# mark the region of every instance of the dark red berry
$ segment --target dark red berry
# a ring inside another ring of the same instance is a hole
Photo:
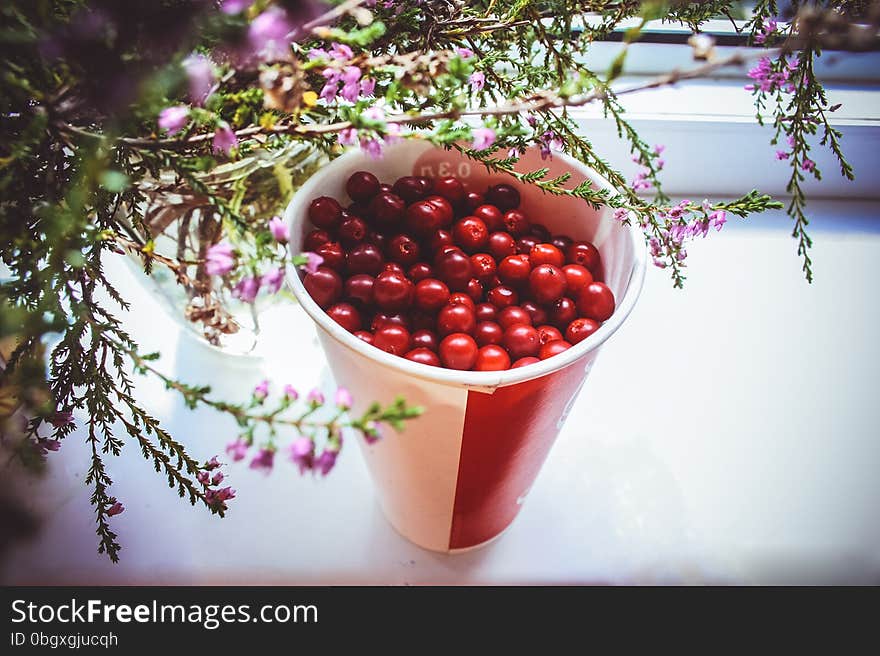
[[[473,213],[475,209],[485,202],[483,195],[476,192],[468,192],[465,197],[464,204],[464,210],[470,213]]]
[[[342,211],[342,206],[333,198],[325,196],[312,200],[308,209],[308,218],[317,228],[321,228],[327,230],[335,230],[339,225],[341,221]]]
[[[350,304],[346,303],[336,303],[326,310],[327,314],[342,327],[350,332],[354,332],[361,329],[361,318],[360,314],[356,308]]]
[[[411,305],[414,292],[414,287],[411,281],[401,273],[390,271],[384,271],[377,276],[373,286],[373,295],[376,305],[385,311],[396,311],[405,309]]]
[[[487,202],[496,206],[503,211],[510,210],[518,207],[520,203],[520,195],[518,190],[509,184],[498,184],[489,188],[485,195]]]
[[[516,240],[516,249],[518,254],[530,254],[532,249],[538,244],[537,239],[531,236],[524,236]]]
[[[345,296],[361,303],[365,306],[370,306],[373,302],[373,292],[374,278],[366,274],[357,274],[348,278],[345,282]]]
[[[358,243],[364,240],[368,232],[368,227],[365,221],[361,218],[357,216],[350,216],[341,223],[338,233],[342,241],[349,245]]]
[[[569,245],[566,251],[566,259],[567,263],[581,265],[588,269],[595,279],[600,279],[601,275],[601,257],[599,251],[592,243],[585,241],[578,241]]]
[[[475,277],[482,282],[488,282],[496,273],[497,267],[495,259],[487,253],[477,253],[470,256],[473,272]]]
[[[439,340],[437,334],[431,330],[427,329],[420,329],[412,333],[411,338],[412,348],[426,348],[432,351],[436,352],[439,346]]]
[[[384,263],[384,258],[379,248],[375,245],[371,243],[361,243],[352,248],[348,254],[347,261],[348,271],[353,274],[364,273],[374,276],[378,275],[382,271]]]
[[[561,339],[548,342],[542,345],[539,351],[539,358],[543,360],[558,354],[570,348],[571,344]]]
[[[405,358],[414,362],[431,366],[439,367],[441,364],[439,357],[434,351],[422,347],[418,348],[415,348],[405,354]]]
[[[484,346],[488,344],[501,344],[504,332],[500,325],[493,321],[481,321],[477,323],[474,333],[475,340],[479,346]]]
[[[537,327],[539,336],[539,340],[542,345],[555,340],[562,340],[563,336],[557,327],[550,325],[542,325]]]
[[[386,251],[389,258],[403,266],[410,266],[414,264],[418,261],[420,253],[420,248],[417,242],[407,235],[403,234],[399,234],[392,238],[387,247]]]
[[[517,292],[512,288],[506,285],[500,285],[490,290],[487,295],[487,301],[499,309],[517,304],[519,299]]]
[[[511,235],[505,232],[497,231],[499,232],[493,232],[489,235],[488,244],[488,249],[490,253],[496,260],[500,260],[507,256],[516,254],[516,241]]]
[[[474,366],[474,370],[479,371],[500,371],[509,369],[511,362],[510,357],[505,349],[497,345],[491,344],[481,347],[478,351]]]
[[[470,310],[475,312],[475,303],[471,296],[466,293],[460,292],[455,292],[450,295],[448,302],[449,305],[463,305],[469,308]]]
[[[567,253],[567,248],[574,242],[570,237],[562,235],[557,235],[550,240],[550,243],[555,246],[564,253]]]
[[[506,212],[503,217],[504,224],[507,231],[512,235],[516,237],[521,237],[528,234],[530,226],[530,222],[524,213],[519,210],[513,209]]]
[[[506,285],[517,286],[522,285],[528,282],[532,267],[529,255],[520,254],[505,257],[498,265],[498,276]]]
[[[402,326],[391,324],[385,324],[374,332],[373,345],[382,350],[392,354],[401,356],[410,350],[410,334],[408,330]]]
[[[470,370],[473,366],[476,360],[478,348],[473,338],[469,335],[462,333],[454,333],[442,339],[439,349],[439,354],[442,364],[448,368],[459,370]]]
[[[588,318],[579,318],[572,321],[568,326],[565,333],[565,339],[572,344],[576,344],[582,341],[594,333],[600,326],[599,322]]]
[[[314,252],[321,256],[323,260],[322,264],[337,271],[341,271],[345,268],[346,260],[345,252],[342,247],[338,242],[326,242],[318,247]]]
[[[562,297],[553,303],[549,309],[549,321],[554,325],[560,328],[560,330],[564,328],[578,316],[578,312],[575,301],[567,297]]]
[[[604,321],[611,317],[615,308],[615,301],[614,296],[610,289],[602,282],[593,282],[582,289],[577,301],[577,310],[581,316],[600,322]]]
[[[461,182],[456,177],[442,177],[434,180],[433,187],[433,193],[443,197],[455,206],[459,204],[465,199],[465,189]]]
[[[373,345],[373,335],[370,331],[360,330],[354,333],[355,336],[368,344]]]
[[[473,210],[473,215],[483,221],[490,232],[493,232],[505,230],[505,226],[503,218],[503,214],[495,205],[482,205]]]
[[[490,303],[486,302],[475,304],[475,314],[477,321],[495,321],[498,311],[496,307]]]
[[[543,304],[547,304],[552,303],[561,298],[565,292],[566,288],[566,280],[565,275],[561,269],[550,264],[543,264],[534,268],[529,275],[529,288],[536,301]]]
[[[545,309],[541,306],[533,301],[525,301],[520,304],[520,307],[528,313],[531,320],[532,325],[539,326],[547,323],[548,319],[548,315]]]
[[[341,296],[343,287],[342,280],[338,273],[334,270],[325,266],[321,266],[313,273],[307,274],[303,280],[303,285],[315,302],[321,307],[325,309],[337,301]]]
[[[512,305],[504,308],[499,311],[497,317],[497,323],[505,330],[513,325],[522,324],[531,325],[531,319],[527,312],[522,308],[516,305]]]
[[[447,250],[439,253],[435,259],[434,266],[438,276],[453,290],[461,290],[465,289],[473,274],[470,258],[462,252],[455,250]]]
[[[349,178],[346,184],[346,191],[352,200],[365,203],[372,199],[380,191],[380,184],[376,176],[371,173],[364,171],[359,171],[352,174]]]
[[[540,343],[537,330],[533,326],[525,324],[518,324],[510,327],[505,330],[502,340],[502,345],[505,347],[512,358],[517,359],[528,356],[536,356],[540,347]]]
[[[417,262],[410,267],[407,274],[410,279],[415,283],[417,283],[423,280],[434,276],[433,268],[427,262]]]
[[[549,242],[551,239],[551,233],[544,225],[532,223],[530,229],[530,234],[541,242]]]
[[[452,234],[455,241],[465,252],[472,253],[482,250],[488,242],[489,232],[485,223],[480,219],[474,216],[470,216],[462,219],[453,226]]]
[[[430,250],[436,255],[443,247],[454,245],[454,240],[451,232],[443,229],[438,229],[430,236]]]
[[[332,241],[332,237],[330,233],[323,229],[313,229],[306,236],[303,243],[303,250],[314,252],[320,246],[325,243]]]
[[[374,197],[369,206],[370,212],[377,228],[382,231],[389,231],[397,229],[401,225],[406,209],[406,205],[403,199],[392,193],[380,193]]]
[[[429,312],[435,312],[447,304],[450,296],[450,292],[448,286],[441,281],[433,278],[428,278],[420,281],[415,285],[414,299],[414,303],[417,308]]]
[[[511,369],[519,368],[522,367],[540,362],[540,360],[536,357],[531,356],[527,357],[524,357],[517,360],[512,364]]]
[[[410,320],[405,316],[401,314],[388,314],[381,312],[374,314],[370,324],[370,328],[374,333],[381,328],[388,325],[400,326],[409,330],[410,326]]]
[[[476,326],[476,322],[473,310],[465,305],[445,305],[439,312],[437,318],[437,331],[440,336],[444,336],[453,333],[473,333]]]
[[[393,187],[394,193],[403,198],[406,203],[410,204],[422,199],[429,194],[432,186],[430,179],[422,177],[412,176],[405,176],[397,180]]]

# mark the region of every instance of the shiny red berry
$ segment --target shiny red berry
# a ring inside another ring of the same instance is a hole
[[[513,305],[504,308],[499,311],[497,317],[497,321],[504,330],[514,325],[521,324],[531,325],[531,319],[528,313],[523,308]]]
[[[461,247],[466,253],[473,253],[482,250],[488,243],[489,232],[485,223],[479,218],[472,216],[468,216],[455,223],[452,232],[455,243]]]
[[[342,241],[348,245],[352,245],[360,242],[364,240],[369,230],[365,221],[361,218],[357,216],[350,216],[341,223],[338,232],[339,236]]]
[[[454,240],[451,232],[447,230],[439,229],[434,231],[430,238],[430,248],[432,253],[436,254],[441,251],[444,247],[454,245]]]
[[[506,285],[499,285],[490,290],[487,295],[487,301],[499,309],[517,304],[519,299],[517,292],[512,288]]]
[[[382,350],[392,354],[401,356],[410,350],[410,332],[404,327],[399,325],[389,324],[385,324],[379,328],[374,332],[373,345]]]
[[[601,272],[601,257],[599,251],[592,243],[585,241],[578,241],[569,245],[566,251],[566,262],[572,264],[578,264],[588,269],[595,279],[599,279]]]
[[[556,301],[550,306],[548,314],[550,322],[561,329],[565,327],[578,316],[578,312],[575,301],[567,297],[562,297]]]
[[[518,207],[521,200],[519,191],[514,187],[508,184],[498,184],[489,188],[485,194],[487,202],[496,206],[503,211],[509,210]]]
[[[483,284],[477,278],[472,278],[466,285],[465,292],[475,303],[482,300],[484,292]]]
[[[535,237],[529,236],[524,236],[516,240],[516,249],[518,254],[530,254],[532,249],[539,243]]]
[[[532,223],[530,227],[530,235],[534,237],[540,241],[538,242],[545,243],[550,242],[551,238],[551,233],[545,226],[540,224]]]
[[[332,236],[327,230],[317,228],[310,231],[305,237],[303,244],[303,250],[314,252],[320,246],[325,243],[332,241]]]
[[[380,191],[380,184],[378,179],[374,174],[364,171],[359,171],[352,174],[349,178],[346,184],[346,191],[352,200],[363,203],[372,199]]]
[[[407,352],[404,357],[411,361],[431,366],[439,367],[441,364],[439,357],[435,352],[426,348],[419,347]]]
[[[437,335],[434,331],[427,329],[419,329],[412,333],[411,338],[411,343],[413,348],[426,348],[432,351],[436,352],[439,346],[439,340]]]
[[[401,265],[396,262],[385,262],[383,266],[383,272],[386,271],[395,273],[400,275],[405,276],[405,270]]]
[[[533,266],[537,266],[541,264],[551,264],[562,269],[565,263],[565,257],[562,251],[551,244],[547,243],[538,243],[532,247],[529,254],[529,258]]]
[[[371,345],[373,344],[373,335],[370,331],[360,330],[353,333],[357,338]]]
[[[410,236],[403,234],[399,234],[392,238],[388,244],[386,252],[390,260],[398,263],[403,266],[410,266],[414,264],[418,261],[420,253],[420,248],[417,242],[413,240]]]
[[[448,286],[440,280],[433,278],[427,278],[420,281],[415,285],[414,300],[414,304],[418,309],[429,312],[435,312],[447,304],[450,296],[450,292]]]
[[[462,292],[455,292],[450,295],[448,302],[449,305],[463,305],[475,312],[475,303],[469,294]]]
[[[581,292],[577,301],[577,309],[581,316],[601,322],[606,320],[612,316],[615,308],[615,301],[614,296],[610,289],[602,282],[593,282],[586,286]]]
[[[528,234],[530,226],[530,222],[524,213],[519,210],[513,209],[506,212],[503,217],[505,228],[510,234],[516,237],[521,237]]]
[[[494,257],[487,253],[477,253],[470,256],[473,273],[476,278],[482,282],[487,282],[496,274],[497,266]]]
[[[342,327],[350,332],[354,332],[361,329],[361,318],[360,314],[356,308],[350,304],[346,303],[336,303],[326,310],[327,314]]]
[[[481,205],[474,209],[472,215],[482,220],[485,224],[490,232],[502,231],[506,229],[503,218],[503,213],[495,205]]]
[[[397,229],[402,223],[406,209],[406,205],[403,199],[392,193],[379,193],[372,200],[369,206],[369,210],[375,224],[378,229],[384,231],[391,231]]]
[[[509,369],[511,362],[510,357],[506,350],[498,345],[491,344],[481,347],[478,351],[474,366],[474,370],[479,371],[500,371]]]
[[[600,323],[592,319],[586,318],[579,318],[572,321],[566,329],[565,335],[565,339],[572,344],[576,344],[582,341],[594,333],[600,327]]]
[[[488,344],[501,344],[504,332],[500,325],[493,321],[481,321],[477,323],[474,333],[475,340],[479,346],[484,346]]]
[[[360,302],[365,306],[370,306],[373,302],[373,293],[374,277],[366,274],[357,274],[348,278],[344,283],[345,296],[350,299]]]
[[[532,325],[539,326],[547,323],[548,319],[547,311],[541,306],[533,301],[528,300],[521,303],[520,307],[528,313],[531,320]]]
[[[393,186],[393,192],[402,198],[406,203],[410,204],[422,199],[430,193],[432,185],[431,180],[427,178],[414,176],[405,176],[398,179]]]
[[[541,325],[537,327],[539,336],[539,340],[542,345],[554,340],[562,340],[563,336],[558,328],[551,325]]]
[[[352,248],[349,252],[347,258],[347,265],[349,273],[356,274],[363,273],[376,276],[382,271],[384,263],[384,258],[379,248],[375,245],[371,243],[361,243]]]
[[[505,257],[498,265],[498,276],[505,285],[518,286],[525,284],[529,279],[532,268],[529,255],[519,254]]]
[[[475,304],[475,314],[477,321],[495,321],[498,311],[496,307],[490,303],[486,302]]]
[[[464,205],[464,209],[468,212],[473,213],[476,208],[484,204],[485,200],[482,194],[475,192],[469,192],[465,194]]]
[[[437,318],[437,331],[439,335],[444,336],[453,333],[473,333],[476,326],[474,311],[470,308],[464,305],[447,305],[440,309]]]
[[[410,267],[407,273],[408,277],[415,283],[428,278],[434,277],[434,271],[430,264],[423,262],[417,262]]]
[[[434,180],[433,189],[433,193],[443,197],[455,206],[459,204],[465,199],[465,190],[463,185],[456,177],[442,177]]]
[[[377,276],[373,286],[373,297],[377,306],[386,311],[396,311],[405,309],[411,305],[414,291],[414,287],[411,281],[402,274],[394,271],[384,271]]]
[[[542,345],[539,351],[539,358],[543,360],[563,352],[571,347],[571,344],[563,340],[553,340]]]
[[[325,196],[312,200],[308,209],[308,219],[318,228],[329,230],[335,230],[341,222],[342,214],[342,206],[333,198]]]
[[[540,360],[536,357],[530,356],[528,357],[524,357],[517,360],[512,364],[511,369],[519,368],[540,362]]]
[[[537,355],[540,347],[540,343],[537,329],[530,325],[524,324],[516,324],[506,329],[502,339],[502,344],[508,351],[512,358],[517,359],[528,356],[533,356]]]
[[[381,328],[388,325],[400,326],[409,330],[411,326],[409,318],[401,314],[390,314],[379,312],[373,315],[370,325],[370,328],[374,333]]]
[[[323,258],[322,264],[337,271],[343,271],[346,263],[346,257],[345,252],[342,247],[338,242],[326,242],[318,247],[314,252]]]
[[[561,269],[551,264],[543,264],[534,268],[529,275],[529,288],[535,300],[540,303],[546,304],[552,303],[561,298],[565,292],[566,288],[566,280],[565,275]]]
[[[558,235],[553,237],[550,241],[550,243],[558,248],[561,252],[566,253],[568,248],[573,242],[573,241],[570,237],[562,235]]]
[[[447,368],[459,370],[470,370],[473,366],[476,360],[478,348],[474,339],[469,335],[462,333],[454,333],[445,337],[441,342],[439,348],[439,354],[442,364]]]
[[[516,254],[516,241],[511,235],[505,232],[497,231],[499,232],[493,232],[489,235],[488,244],[488,249],[490,253],[496,260],[500,260],[507,256]]]
[[[447,200],[436,195],[428,198],[414,202],[406,210],[406,227],[412,233],[424,237],[432,235],[436,230],[448,227],[452,220],[452,209]]]
[[[338,300],[341,296],[343,287],[342,279],[336,271],[326,266],[321,266],[313,273],[307,274],[303,280],[303,285],[315,302],[322,308],[327,308]]]
[[[573,264],[567,264],[562,268],[566,278],[566,294],[573,298],[577,298],[582,289],[593,282],[593,277],[587,268],[581,265]]]
[[[449,250],[441,251],[437,256],[434,263],[435,270],[439,278],[446,282],[450,289],[457,290],[461,290],[465,289],[473,274],[470,258],[459,250]]]

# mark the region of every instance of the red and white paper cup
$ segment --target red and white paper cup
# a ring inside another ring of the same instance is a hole
[[[312,299],[296,275],[289,281],[299,302],[318,326],[318,335],[337,383],[350,389],[356,402],[352,413],[360,413],[373,401],[389,403],[402,394],[409,404],[424,406],[425,414],[407,423],[405,432],[398,434],[389,429],[375,445],[360,441],[386,517],[398,532],[422,548],[442,552],[464,551],[485,544],[500,535],[514,520],[583,384],[601,346],[625,320],[640,293],[645,269],[645,247],[640,229],[615,222],[608,207],[596,211],[583,201],[569,196],[551,196],[532,185],[518,185],[523,211],[533,220],[545,225],[552,233],[592,241],[603,256],[604,280],[616,296],[616,311],[594,334],[562,353],[530,366],[498,372],[458,371],[420,364],[388,354],[362,341],[333,321]],[[406,175],[457,176],[469,191],[482,191],[499,182],[515,184],[508,175],[487,173],[485,167],[457,153],[412,140],[390,145],[377,161],[358,151],[350,151],[319,171],[296,192],[284,214],[290,228],[292,253],[299,252],[308,229],[307,208],[313,198],[329,195],[348,206],[345,183],[353,171],[368,170],[385,183]],[[589,178],[596,188],[612,189],[607,181],[583,164],[559,153],[544,162],[535,148],[521,158],[516,168],[523,171],[549,167],[548,179],[569,172],[571,187]]]

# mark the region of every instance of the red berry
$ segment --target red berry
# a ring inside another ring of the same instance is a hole
[[[529,275],[529,288],[536,301],[543,304],[547,304],[552,303],[561,298],[566,290],[566,280],[565,275],[561,269],[551,264],[543,264],[534,268]]]
[[[500,260],[507,256],[516,254],[516,241],[511,235],[505,232],[497,231],[499,232],[493,232],[489,235],[488,244],[488,249],[491,254],[496,260]]]
[[[483,221],[490,232],[503,231],[505,228],[502,211],[493,205],[484,204],[479,206],[473,210],[473,215]]]
[[[433,277],[434,275],[433,269],[430,264],[423,262],[417,262],[410,267],[408,271],[408,276],[415,284],[422,280]]]
[[[410,350],[410,333],[405,327],[392,324],[385,324],[374,332],[373,345],[382,350],[392,354],[401,356]]]
[[[593,277],[587,268],[576,264],[568,264],[562,267],[566,278],[566,292],[571,298],[576,298],[582,289],[593,281]]]
[[[504,330],[514,325],[521,324],[531,325],[531,319],[527,312],[519,306],[514,305],[503,308],[499,311],[497,321]]]
[[[473,213],[475,209],[485,203],[483,195],[476,192],[469,192],[465,194],[464,207],[465,211]]]
[[[517,360],[512,364],[511,369],[518,368],[532,364],[540,362],[539,358],[530,356],[528,357],[524,357]]]
[[[508,184],[499,184],[489,188],[485,194],[487,202],[496,206],[503,211],[512,209],[518,207],[520,203],[520,195],[517,189]]]
[[[536,356],[540,347],[538,332],[533,326],[525,324],[518,324],[510,327],[505,330],[502,340],[502,344],[508,351],[512,358],[517,359],[528,356]]]
[[[537,328],[539,336],[539,340],[542,345],[555,340],[562,340],[563,337],[559,329],[550,325],[542,325]]]
[[[373,334],[368,331],[363,330],[359,330],[354,333],[355,336],[368,344],[373,345]]]
[[[390,231],[399,227],[403,219],[406,208],[404,200],[395,194],[391,193],[380,193],[374,197],[369,206],[370,213],[378,229],[385,231]]]
[[[425,237],[433,234],[436,230],[447,227],[451,223],[453,212],[447,200],[438,196],[432,196],[415,202],[406,209],[406,224],[409,231],[417,235]]]
[[[438,195],[443,197],[456,206],[463,201],[465,197],[465,190],[463,185],[456,177],[442,177],[434,180],[433,187],[433,192]]]
[[[446,250],[445,252],[441,251],[437,256],[434,263],[437,274],[452,289],[457,290],[461,290],[465,289],[473,274],[470,258],[462,252],[455,250]]]
[[[384,252],[385,249],[389,240],[388,236],[384,233],[373,230],[371,230],[367,235],[364,241],[374,245],[379,248],[380,252]]]
[[[435,312],[447,304],[450,296],[450,291],[446,284],[439,280],[432,278],[427,278],[418,282],[415,287],[414,302],[415,306],[420,309],[429,312]]]
[[[414,362],[431,366],[439,367],[441,364],[440,360],[436,353],[426,348],[415,348],[405,354],[405,358]]]
[[[410,306],[414,291],[414,287],[411,281],[402,274],[394,271],[384,271],[376,277],[373,287],[373,295],[375,303],[384,310],[393,311],[401,310]]]
[[[450,295],[448,302],[449,305],[463,305],[475,312],[475,303],[468,293],[456,292]]]
[[[412,333],[411,338],[411,343],[414,348],[426,348],[432,351],[436,352],[439,346],[439,339],[434,331],[427,329],[421,329]]]
[[[490,255],[486,253],[477,253],[470,256],[473,273],[475,277],[482,282],[485,282],[492,278],[496,273],[497,266],[494,258]]]
[[[487,300],[498,309],[518,304],[518,295],[516,291],[510,287],[505,285],[499,285],[490,290],[487,295]]]
[[[550,242],[551,238],[551,233],[544,225],[532,223],[530,229],[530,235],[538,239],[540,242],[545,243]]]
[[[476,360],[474,366],[474,370],[479,371],[496,371],[507,370],[511,365],[510,357],[506,351],[500,346],[491,344],[482,347],[478,350]]]
[[[361,203],[352,203],[344,211],[343,209],[341,220],[343,221],[354,216],[366,219],[371,217],[371,213],[368,205]]]
[[[593,282],[586,286],[581,292],[577,301],[577,309],[581,316],[601,322],[606,320],[612,316],[615,308],[615,300],[612,292],[603,282]]]
[[[393,186],[393,192],[402,198],[406,203],[410,204],[422,199],[430,192],[432,185],[430,179],[422,177],[412,176],[405,176],[398,179]]]
[[[410,322],[410,326],[412,330],[434,330],[436,322],[434,313],[431,313],[416,309],[409,312]]]
[[[557,235],[550,240],[550,243],[558,248],[561,252],[566,253],[568,248],[573,242],[573,241],[570,237],[562,235]]]
[[[326,310],[327,314],[342,327],[350,332],[354,332],[361,329],[361,316],[357,309],[353,306],[347,303],[338,303],[333,305]]]
[[[442,364],[448,368],[459,370],[468,370],[472,368],[476,360],[478,348],[473,338],[469,335],[462,333],[454,333],[447,336],[440,342],[439,353]]]
[[[341,239],[349,245],[358,243],[364,240],[368,232],[368,227],[365,221],[361,218],[357,216],[350,216],[341,223],[338,233]]]
[[[563,340],[554,340],[542,345],[539,352],[539,358],[542,360],[549,358],[562,352],[570,348],[571,344]]]
[[[472,253],[480,250],[485,247],[488,241],[489,232],[485,223],[479,218],[473,216],[469,216],[462,219],[455,224],[452,231],[453,237],[455,241],[465,252]]]
[[[601,326],[598,322],[592,319],[586,318],[579,318],[572,321],[568,326],[565,333],[565,339],[572,344],[576,344],[582,341],[594,333]]]
[[[566,251],[566,259],[569,264],[578,264],[588,269],[595,279],[600,278],[601,270],[601,257],[599,252],[595,246],[591,243],[586,241],[578,241],[569,245]]]
[[[505,257],[498,265],[498,275],[503,283],[513,286],[518,286],[527,282],[532,269],[529,255],[518,254]]]
[[[409,319],[401,314],[388,314],[379,312],[374,315],[370,324],[370,328],[374,333],[381,328],[388,325],[400,326],[409,330],[410,326],[410,322]]]
[[[513,209],[506,212],[503,217],[504,224],[507,231],[512,235],[516,237],[524,236],[528,234],[530,226],[530,222],[524,213],[519,210]]]
[[[303,248],[306,251],[314,252],[320,246],[325,243],[332,241],[330,233],[322,229],[314,229],[309,232],[304,239]]]
[[[504,332],[500,325],[493,321],[480,321],[476,326],[474,333],[475,340],[479,346],[484,346],[488,344],[501,344]]]
[[[308,218],[317,228],[321,228],[327,230],[333,230],[337,228],[341,222],[342,206],[333,198],[324,196],[312,200],[308,209]]]
[[[532,249],[539,243],[537,239],[531,236],[525,236],[516,240],[516,249],[518,254],[530,254]]]
[[[345,267],[346,259],[345,252],[342,247],[338,242],[328,242],[319,246],[314,252],[321,256],[323,260],[322,264],[337,271],[342,271]]]
[[[322,308],[327,308],[338,300],[342,292],[342,280],[338,273],[329,267],[321,266],[313,273],[309,273],[303,280],[303,285],[315,302]]]
[[[380,191],[380,184],[376,176],[371,173],[364,171],[359,171],[352,174],[349,178],[346,184],[346,190],[349,196],[356,202],[366,202],[373,198]]]
[[[396,273],[400,275],[405,276],[405,271],[401,265],[395,262],[386,262],[383,266],[383,272],[386,271]]]
[[[367,306],[371,305],[373,301],[373,292],[374,278],[366,274],[357,274],[348,278],[345,282],[345,296],[350,299],[357,301]]]
[[[445,247],[454,245],[454,240],[451,232],[443,229],[438,229],[430,236],[430,246],[431,250],[435,255]]]
[[[539,243],[532,247],[529,254],[529,258],[533,266],[537,266],[541,264],[551,264],[557,267],[562,268],[565,263],[565,257],[562,251],[551,244],[547,243]]]
[[[485,302],[483,303],[475,304],[475,314],[477,321],[495,321],[497,314],[497,309],[491,303]]]
[[[528,313],[531,320],[532,325],[539,326],[547,323],[548,319],[548,315],[545,309],[533,301],[525,301],[521,303],[520,307]]]
[[[474,313],[472,309],[464,305],[445,305],[439,312],[437,318],[437,331],[439,335],[444,336],[453,333],[473,333],[476,326],[476,322]]]
[[[392,238],[387,247],[387,252],[389,259],[404,266],[409,266],[414,264],[418,261],[420,253],[420,248],[417,242],[407,235],[403,234],[399,234]]]
[[[575,302],[567,297],[562,297],[552,304],[549,310],[549,321],[561,329],[565,327],[578,316],[578,311]]]
[[[482,283],[474,277],[468,283],[466,287],[466,293],[475,303],[482,300],[484,291]]]
[[[371,243],[361,243],[351,249],[347,258],[348,271],[353,274],[360,273],[365,273],[376,277],[383,270],[384,258],[379,248],[375,245]]]
[[[382,193],[389,192],[393,192],[393,186],[389,184],[385,183],[380,183],[379,188],[379,192]]]

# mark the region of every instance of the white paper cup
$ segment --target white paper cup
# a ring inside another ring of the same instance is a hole
[[[483,191],[491,184],[505,182],[519,187],[523,212],[555,233],[593,242],[603,256],[604,280],[616,296],[616,311],[592,336],[560,354],[536,364],[500,372],[457,371],[420,364],[384,352],[360,340],[333,321],[312,299],[296,275],[289,281],[298,300],[317,325],[319,337],[337,384],[350,388],[355,400],[354,414],[362,412],[372,400],[385,404],[402,394],[410,404],[424,406],[424,415],[407,423],[403,434],[388,429],[381,440],[371,446],[360,440],[385,515],[398,532],[423,548],[443,552],[461,551],[487,543],[506,529],[515,517],[574,402],[601,345],[616,331],[630,312],[641,290],[645,268],[645,248],[641,230],[616,223],[607,207],[597,212],[582,200],[545,194],[533,185],[518,185],[508,175],[487,173],[485,167],[455,152],[409,139],[387,147],[382,158],[375,161],[359,151],[350,151],[320,170],[297,191],[286,210],[293,254],[301,251],[304,236],[311,228],[306,215],[309,202],[317,196],[332,196],[346,207],[350,202],[345,192],[345,182],[354,171],[367,170],[388,184],[404,175],[457,176],[468,190]],[[550,178],[570,171],[570,187],[590,178],[597,188],[611,188],[608,182],[580,162],[559,154],[544,162],[535,148],[522,157],[517,168],[524,172],[547,166]]]

